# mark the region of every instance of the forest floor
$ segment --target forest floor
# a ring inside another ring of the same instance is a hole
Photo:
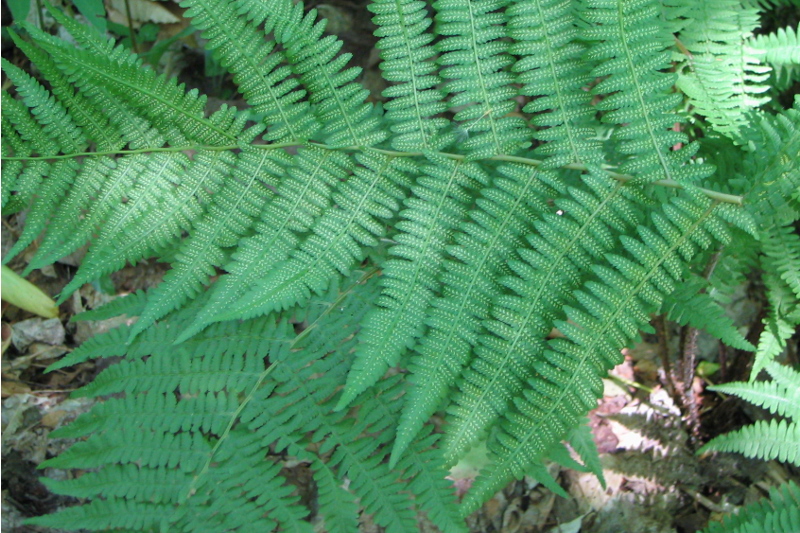
[[[696,372],[692,381],[699,421],[692,429],[665,385],[664,353],[677,353],[676,343],[650,336],[625,353],[625,362],[611,372],[598,408],[590,413],[590,422],[604,467],[605,487],[591,474],[552,467],[551,471],[571,497],[561,498],[528,478],[512,484],[467,519],[472,531],[478,533],[671,533],[693,533],[726,513],[765,496],[770,488],[790,479],[800,480],[800,472],[776,462],[753,461],[731,453],[699,457],[694,451],[709,438],[744,425],[763,414],[731,398],[724,399],[705,388],[726,372],[725,380],[747,379],[748,354],[727,353],[718,343],[701,335],[698,343],[699,361],[725,362],[716,374]],[[41,475],[56,479],[75,474],[50,468],[37,470],[38,465],[69,447],[69,443],[49,438],[49,434],[91,407],[93,400],[69,398],[71,392],[92,380],[102,368],[92,361],[47,374],[43,369],[94,335],[117,325],[118,321],[70,323],[70,317],[84,310],[95,308],[113,298],[158,284],[164,271],[163,265],[151,262],[125,268],[102,284],[85,286],[61,307],[60,318],[45,321],[2,303],[2,532],[9,533],[45,531],[20,524],[24,518],[49,513],[76,501],[52,494],[39,479]],[[360,1],[340,0],[315,6],[331,21],[327,28],[345,41],[344,51],[353,54],[352,65],[364,68],[361,80],[376,101],[386,85],[380,75],[369,15]],[[199,50],[199,43],[184,43],[164,56],[165,70],[179,75],[187,85],[216,96],[210,105],[241,104],[229,79],[206,75],[213,66]],[[79,254],[49,268],[35,271],[28,279],[50,295],[57,295],[74,273],[80,259]],[[757,337],[763,301],[744,289],[730,313],[744,333]],[[313,498],[314,490],[305,465],[287,461],[284,472],[303,497]],[[21,232],[25,214],[3,219],[3,255]],[[175,5],[167,4],[181,21],[162,25],[159,39],[176,34],[187,26]],[[455,472],[460,490],[467,490],[474,472]],[[11,267],[20,272],[33,251],[12,260]],[[364,533],[381,530],[365,517],[360,527]],[[678,328],[668,328],[668,337],[678,339]],[[421,517],[420,531],[434,531]],[[3,56],[15,54],[4,45]]]

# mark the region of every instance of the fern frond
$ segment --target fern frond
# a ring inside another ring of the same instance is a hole
[[[665,72],[670,63],[666,49],[672,43],[663,28],[656,23],[658,12],[656,2],[651,0],[590,0],[583,14],[590,25],[582,34],[591,44],[585,55],[589,60],[599,62],[592,72],[592,77],[604,77],[591,91],[604,98],[595,107],[604,111],[603,122],[620,125],[613,132],[612,138],[619,141],[618,149],[620,153],[632,156],[622,161],[619,167],[621,171],[636,176],[639,183],[670,179],[680,182],[692,182],[709,175],[713,170],[703,165],[689,165],[685,163],[698,147],[686,146],[679,150],[671,150],[676,144],[687,142],[685,134],[673,131],[672,127],[683,120],[673,111],[680,101],[680,95],[669,92],[676,79],[675,75]]]
[[[723,310],[706,291],[708,283],[699,278],[693,278],[686,281],[672,293],[665,298],[661,308],[669,320],[676,322],[682,326],[689,325],[697,329],[701,329],[730,346],[739,350],[754,351],[755,347],[744,338],[734,325],[732,320],[724,314]]]
[[[3,59],[3,70],[16,87],[17,93],[23,100],[41,129],[38,135],[45,137],[51,142],[39,143],[44,150],[43,155],[54,155],[60,152],[69,153],[79,152],[87,148],[88,142],[82,130],[74,121],[68,109],[37,81],[17,67]],[[5,258],[6,262],[23,250],[39,235],[46,226],[61,199],[72,184],[78,171],[78,163],[70,160],[60,160],[49,165],[47,177],[42,183],[34,177],[32,181],[41,185],[34,200],[22,234]]]
[[[594,257],[601,257],[616,245],[614,235],[637,223],[639,214],[626,197],[630,193],[622,183],[611,182],[603,176],[588,175],[583,178],[591,190],[570,188],[567,195],[556,200],[554,208],[533,224],[537,232],[527,236],[529,247],[518,251],[523,261],[510,263],[515,275],[499,280],[511,291],[495,298],[490,318],[475,350],[476,358],[463,375],[463,381],[450,409],[451,422],[444,442],[447,456],[452,460],[464,453],[508,407],[510,401],[534,371],[532,364],[545,351],[545,340],[553,326],[553,320],[562,314],[564,306],[570,302],[573,292],[587,276]]]
[[[781,279],[794,293],[797,299],[800,300],[800,236],[793,226],[788,224],[781,227],[773,227],[764,232],[763,250],[766,255],[767,269],[778,275]]]
[[[29,519],[26,523],[39,526],[77,530],[83,528],[97,531],[118,529],[137,530],[153,530],[157,528],[160,517],[171,508],[167,505],[127,501],[123,499],[107,500],[96,499],[84,506],[67,508],[55,514],[42,516]]]
[[[102,152],[116,150],[122,148],[125,142],[120,133],[110,126],[108,116],[88,98],[83,93],[76,91],[59,69],[50,56],[34,43],[28,42],[19,37],[13,30],[9,30],[9,34],[17,47],[21,49],[47,81],[53,95],[60,100],[69,111],[75,123],[96,146],[97,150]]]
[[[17,93],[23,100],[40,126],[42,133],[54,141],[62,153],[73,153],[83,151],[88,143],[81,129],[75,124],[74,120],[62,103],[55,98],[36,80],[16,66],[4,59],[2,63],[2,69],[15,86]]]
[[[731,383],[714,386],[712,390],[726,394],[734,395],[761,408],[767,409],[774,414],[800,420],[800,374],[790,368],[779,365],[772,362],[767,368],[771,375],[783,375],[783,383],[775,380],[767,382]]]
[[[144,171],[130,191],[128,201],[119,204],[106,221],[75,276],[62,292],[59,301],[64,301],[71,293],[85,283],[123,267],[126,262],[133,262],[163,249],[180,238],[181,232],[189,229],[201,218],[213,195],[217,195],[235,163],[235,156],[228,151],[196,152],[191,160],[181,153],[160,153],[149,156]],[[162,199],[157,205],[153,205],[152,198]]]
[[[698,450],[699,454],[710,451],[731,452],[740,453],[748,457],[766,460],[774,459],[791,463],[800,467],[800,422],[772,421],[758,421],[751,425],[717,437]]]
[[[392,123],[391,128],[395,135],[391,142],[394,148],[401,151],[428,150],[440,150],[450,142],[442,132],[449,123],[445,118],[436,117],[446,110],[442,91],[436,87],[442,82],[436,71],[436,63],[432,60],[436,52],[431,44],[433,36],[426,32],[431,23],[425,8],[425,3],[411,0],[380,0],[368,5],[368,9],[376,15],[372,20],[380,28],[374,33],[380,38],[376,46],[381,52],[383,77],[394,84],[383,92],[384,96],[390,99],[384,106],[386,110],[386,119]]]
[[[726,516],[722,522],[714,522],[700,533],[783,533],[800,529],[800,489],[793,481],[789,482],[779,487],[771,487],[769,497],[749,505],[741,509],[738,514]]]
[[[2,109],[2,122],[3,128],[4,150],[12,149],[14,154],[21,157],[28,157],[34,154],[55,155],[59,150],[58,144],[44,133],[24,103],[4,93],[0,102]],[[31,203],[45,176],[51,175],[51,163],[41,159],[26,163],[21,163],[3,171],[3,213],[9,213],[18,211]],[[11,259],[10,255],[3,260]]]
[[[750,40],[753,31],[758,25],[758,9],[750,5],[733,0],[713,0],[708,2],[686,2],[681,5],[687,8],[683,12],[686,22],[679,36],[680,43],[688,53],[684,58],[684,68],[678,79],[678,87],[687,94],[696,112],[704,116],[715,130],[736,139],[740,129],[747,123],[746,113],[768,101],[769,97],[759,96],[769,88],[763,83],[768,78],[770,68],[761,64],[764,52],[750,45],[756,43]]]
[[[788,285],[770,268],[772,263],[765,258],[762,262],[765,272],[763,277],[766,289],[766,295],[769,306],[769,312],[764,321],[764,329],[759,339],[755,358],[751,372],[751,379],[755,379],[761,370],[786,349],[786,343],[796,332],[800,324],[800,301]]]
[[[62,72],[73,85],[89,95],[94,96],[96,90],[106,91],[131,106],[150,121],[157,130],[173,145],[189,145],[197,143],[213,146],[223,146],[237,143],[237,134],[241,132],[245,122],[240,120],[237,128],[231,129],[236,119],[227,108],[216,112],[210,117],[204,116],[206,99],[195,90],[187,92],[175,80],[156,75],[152,70],[142,67],[140,60],[120,46],[108,55],[91,54],[87,51],[63,44],[31,26],[26,26],[27,30],[37,37],[37,42],[51,56]],[[103,49],[109,46],[100,36],[82,28],[84,32],[80,41],[83,46]],[[67,29],[81,28],[79,24],[64,18]]]
[[[591,95],[582,89],[591,83],[590,64],[581,58],[586,48],[577,41],[578,27],[575,7],[569,3],[556,0],[537,0],[526,2],[513,2],[508,9],[508,35],[514,40],[509,52],[519,57],[512,69],[518,73],[518,81],[524,84],[520,94],[533,98],[522,110],[533,115],[532,123],[541,128],[534,133],[535,138],[547,142],[535,149],[535,153],[546,156],[544,168],[554,168],[570,163],[580,163],[596,170],[603,161],[601,147],[591,126],[591,119],[597,111],[591,104]]]
[[[771,65],[775,88],[780,91],[790,88],[792,84],[800,80],[800,39],[796,28],[786,27],[769,34],[754,36],[751,41],[754,49],[764,50],[765,54],[764,61]]]
[[[567,307],[566,312],[570,322],[555,322],[568,339],[549,340],[547,352],[534,358],[535,375],[528,379],[527,388],[514,399],[514,409],[505,413],[500,431],[489,440],[489,450],[495,460],[473,486],[464,503],[465,512],[471,511],[485,497],[512,479],[524,475],[528,465],[535,464],[553,443],[561,440],[566,432],[577,424],[580,416],[595,405],[602,388],[600,375],[621,361],[620,349],[638,335],[638,330],[649,322],[648,311],[659,304],[683,278],[680,258],[688,260],[700,250],[707,248],[715,238],[723,242],[730,238],[723,223],[713,215],[716,205],[697,198],[677,198],[652,215],[653,229],[639,227],[639,241],[623,235],[622,244],[633,259],[615,255],[606,256],[614,269],[599,265],[592,268],[599,282],[589,281],[575,295],[582,309]]]
[[[796,99],[794,107],[776,115],[761,114],[754,116],[750,127],[743,134],[748,146],[748,150],[739,167],[740,171],[739,178],[746,184],[748,209],[756,218],[762,226],[769,227],[775,224],[784,225],[800,218],[800,200],[795,196],[800,187],[800,160],[797,156],[800,151],[800,99]],[[765,158],[762,151],[771,154]]]
[[[366,316],[360,335],[362,343],[356,352],[356,359],[350,371],[344,393],[337,408],[343,408],[358,395],[379,380],[389,367],[395,366],[404,352],[412,347],[423,332],[426,314],[431,301],[438,289],[443,254],[454,227],[466,218],[466,214],[476,190],[489,184],[489,177],[477,164],[434,159],[420,169],[423,173],[411,190],[413,195],[406,202],[406,209],[400,212],[400,220],[395,226],[399,233],[394,238],[397,244],[391,247],[389,253],[393,257],[384,263],[382,281],[383,291],[377,307]]]
[[[451,95],[450,106],[458,108],[453,119],[460,123],[467,137],[459,143],[470,159],[479,159],[498,154],[514,154],[529,144],[530,135],[522,119],[509,115],[517,107],[514,98],[516,91],[512,85],[514,79],[507,69],[514,61],[509,54],[505,28],[507,0],[472,0],[468,2],[449,0],[437,0],[433,5],[436,15],[438,33],[445,37],[435,45],[441,55],[436,59],[441,68],[441,77],[447,81],[446,88]]]
[[[483,190],[470,214],[470,220],[460,226],[454,237],[455,244],[449,247],[450,259],[444,261],[444,272],[441,277],[442,296],[434,300],[426,321],[428,330],[417,347],[410,364],[412,386],[409,390],[392,456],[392,462],[397,460],[422,426],[445,399],[478,342],[478,335],[484,330],[481,322],[488,318],[491,302],[503,292],[497,275],[508,271],[507,262],[517,256],[515,249],[524,246],[523,235],[531,230],[530,222],[536,218],[534,213],[547,210],[546,199],[555,195],[554,187],[560,187],[556,174],[513,165],[500,166],[491,187]]]

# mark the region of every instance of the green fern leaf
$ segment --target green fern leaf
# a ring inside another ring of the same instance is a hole
[[[569,195],[556,201],[555,206],[563,214],[549,213],[534,224],[537,232],[528,236],[530,247],[519,251],[523,261],[511,263],[516,276],[502,279],[502,283],[514,292],[495,298],[491,319],[486,325],[487,330],[475,350],[477,356],[463,376],[464,381],[450,408],[451,422],[445,442],[446,456],[451,460],[465,452],[507,408],[511,399],[534,372],[531,363],[544,352],[546,338],[553,326],[553,319],[561,314],[573,291],[587,275],[592,259],[613,249],[615,243],[611,232],[624,230],[637,222],[638,214],[626,200],[627,189],[620,183],[610,183],[605,177],[587,175],[584,180],[595,190],[568,189]]]
[[[504,165],[497,170],[503,177],[495,177],[492,188],[483,189],[483,196],[476,201],[476,208],[470,211],[470,221],[462,225],[454,237],[456,244],[448,249],[453,258],[444,262],[445,273],[441,276],[443,296],[434,300],[426,322],[429,328],[417,347],[410,364],[412,386],[409,390],[392,456],[392,463],[396,462],[422,426],[446,398],[465,364],[469,362],[473,348],[478,342],[478,336],[483,330],[482,321],[488,318],[491,301],[501,294],[502,288],[497,279],[497,275],[508,270],[506,263],[516,256],[515,248],[524,246],[522,235],[530,231],[529,221],[534,219],[534,212],[547,210],[546,199],[555,193],[551,186],[558,186],[556,173],[538,171],[520,166]]]
[[[681,280],[683,273],[678,261],[679,255],[687,260],[701,249],[707,248],[715,237],[725,243],[729,237],[723,224],[713,216],[715,205],[696,198],[691,201],[676,199],[652,215],[656,231],[639,227],[640,238],[649,245],[646,251],[630,237],[623,237],[623,244],[634,260],[612,255],[607,256],[615,270],[605,267],[594,267],[599,282],[590,281],[575,295],[582,309],[568,307],[567,315],[571,322],[556,322],[569,340],[552,340],[544,354],[535,358],[536,375],[530,377],[526,389],[514,399],[514,409],[505,413],[501,431],[489,440],[490,453],[497,458],[476,482],[464,503],[465,512],[469,512],[485,497],[510,480],[524,474],[528,465],[536,464],[549,447],[577,424],[580,414],[593,408],[602,389],[600,374],[620,362],[620,349],[638,335],[638,330],[650,321],[647,310],[657,305]]]
[[[347,275],[354,265],[365,258],[365,246],[374,246],[385,231],[379,220],[393,217],[408,184],[407,173],[416,174],[416,165],[410,161],[365,152],[355,157],[363,166],[356,168],[354,174],[348,181],[341,183],[334,195],[337,205],[326,210],[313,227],[313,233],[296,249],[291,258],[279,264],[227,310],[217,315],[218,321],[258,316],[274,310],[286,309],[309,298],[311,293],[320,293],[326,290],[333,278],[339,274]]]
[[[406,202],[407,208],[399,214],[402,220],[394,226],[401,232],[393,238],[397,243],[389,251],[393,258],[383,263],[383,292],[377,307],[365,317],[360,337],[363,343],[356,352],[356,359],[348,377],[344,393],[337,408],[343,408],[358,395],[379,380],[388,368],[397,364],[402,354],[413,346],[417,338],[422,335],[426,313],[438,285],[442,256],[454,227],[464,219],[474,193],[480,185],[488,185],[489,177],[475,164],[433,159],[432,164],[420,168],[425,173],[411,190],[413,195]]]
[[[575,9],[570,3],[552,0],[515,2],[508,7],[508,34],[514,41],[510,48],[511,53],[519,57],[512,69],[518,73],[518,81],[524,85],[520,93],[533,98],[522,110],[533,115],[532,123],[542,128],[534,133],[535,138],[546,142],[535,149],[535,153],[548,157],[543,168],[553,168],[572,163],[580,163],[595,169],[602,163],[603,155],[590,121],[596,112],[591,103],[591,95],[583,90],[592,80],[588,63],[581,59],[585,47],[577,41],[578,23]]]
[[[513,77],[506,69],[514,62],[508,52],[508,44],[504,41],[506,16],[504,10],[509,3],[505,0],[478,0],[465,3],[451,0],[437,0],[433,5],[439,25],[438,32],[445,37],[435,45],[441,55],[436,60],[441,67],[441,76],[448,82],[446,87],[451,96],[450,105],[464,107],[455,113],[454,120],[459,122],[466,137],[459,143],[470,159],[478,159],[497,154],[514,154],[528,145],[529,135],[522,119],[508,115],[514,111],[516,90],[512,87]]]
[[[307,233],[326,209],[330,209],[332,191],[340,182],[344,181],[352,170],[352,162],[342,154],[313,148],[300,150],[293,166],[289,167],[276,192],[276,196],[264,209],[254,228],[256,235],[241,239],[231,261],[225,265],[228,275],[222,277],[213,288],[212,303],[198,314],[193,323],[176,342],[182,342],[213,322],[220,309],[227,309],[246,294],[267,272],[288,258],[289,254],[299,246],[301,241],[299,234]]]
[[[786,27],[769,34],[752,37],[753,48],[765,51],[765,62],[771,65],[775,88],[780,91],[790,88],[792,84],[800,80],[800,41],[796,28]]]
[[[672,293],[666,297],[662,305],[662,311],[666,313],[668,319],[684,326],[688,324],[695,328],[703,330],[730,346],[739,350],[754,351],[755,347],[744,338],[734,325],[732,320],[724,314],[723,310],[706,291],[707,283],[698,277],[686,281]]]
[[[746,456],[765,460],[774,459],[791,463],[800,467],[800,423],[773,420],[769,421],[758,421],[752,425],[717,437],[700,449],[699,453],[710,451],[733,452],[741,453]]]
[[[442,81],[435,71],[435,63],[430,61],[436,52],[430,44],[434,37],[424,31],[432,24],[427,16],[424,3],[408,0],[400,2],[392,0],[381,0],[368,5],[369,10],[376,15],[372,21],[380,28],[375,32],[380,39],[377,44],[383,59],[381,66],[384,79],[396,83],[382,93],[391,100],[384,105],[386,112],[386,119],[392,123],[391,128],[396,135],[392,138],[392,147],[398,150],[440,150],[450,142],[441,132],[449,124],[445,118],[434,118],[446,109],[442,93],[437,87]]]
[[[669,36],[656,24],[657,4],[650,0],[641,0],[622,2],[618,0],[590,0],[584,15],[592,25],[584,31],[584,38],[592,43],[585,56],[589,60],[602,62],[592,72],[592,77],[605,77],[593,88],[592,93],[605,97],[596,106],[605,112],[603,122],[621,125],[614,130],[612,137],[619,142],[619,152],[633,156],[622,163],[619,168],[623,172],[635,175],[640,183],[666,179],[677,181],[695,181],[709,175],[712,170],[702,165],[685,165],[693,150],[688,146],[678,150],[670,150],[678,143],[686,142],[686,136],[670,129],[682,119],[673,111],[681,99],[679,95],[668,91],[675,82],[675,75],[664,72],[670,63],[666,49],[670,43]]]
[[[779,487],[771,487],[769,497],[742,508],[738,514],[728,516],[721,522],[714,522],[700,533],[783,533],[800,529],[800,489],[793,481],[789,482]]]
[[[715,0],[702,3],[690,2],[681,3],[686,23],[682,29],[679,38],[688,55],[683,57],[685,67],[678,80],[678,87],[688,95],[696,112],[704,115],[714,129],[721,133],[735,138],[746,121],[745,113],[769,101],[768,97],[759,96],[769,88],[763,84],[769,74],[769,67],[762,65],[760,60],[765,53],[751,46],[756,43],[748,40],[758,25],[758,8],[732,0]]]

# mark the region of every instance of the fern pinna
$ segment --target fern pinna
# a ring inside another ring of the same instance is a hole
[[[689,1],[619,0],[374,0],[370,5],[387,86],[382,106],[370,102],[337,38],[326,34],[316,12],[290,0],[184,0],[187,15],[237,85],[248,106],[207,112],[205,97],[155,73],[135,56],[54,9],[50,12],[75,40],[68,44],[24,23],[9,33],[42,77],[35,79],[7,61],[2,65],[15,90],[3,97],[3,213],[29,209],[26,229],[5,261],[40,239],[29,269],[40,268],[89,243],[86,259],[60,298],[128,263],[156,257],[171,266],[161,285],[87,314],[86,319],[126,314],[139,320],[92,339],[58,363],[58,368],[94,358],[124,356],[77,394],[106,399],[58,434],[81,440],[47,465],[91,471],[76,479],[48,482],[54,491],[87,499],[84,504],[31,522],[64,528],[187,531],[312,529],[307,509],[281,474],[280,456],[309,464],[318,491],[318,517],[329,531],[353,532],[362,511],[390,531],[416,531],[421,513],[444,532],[465,530],[462,518],[510,481],[527,474],[560,491],[542,464],[547,459],[580,468],[564,447],[568,441],[590,470],[602,474],[583,419],[602,391],[601,379],[656,313],[705,329],[737,348],[751,348],[704,289],[727,280],[698,277],[713,254],[734,270],[760,264],[770,296],[769,324],[757,348],[759,366],[769,366],[800,320],[795,223],[800,212],[800,109],[767,104],[770,60],[781,83],[796,73],[796,55],[786,51],[797,30],[751,39],[758,22],[758,6],[721,0],[706,11]],[[446,480],[447,470],[476,446],[488,449],[488,464],[460,504]],[[430,417],[443,411],[445,425],[435,427]]]

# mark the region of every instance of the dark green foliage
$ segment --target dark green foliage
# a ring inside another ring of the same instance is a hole
[[[770,497],[745,507],[736,515],[726,517],[722,523],[713,523],[701,533],[784,533],[798,530],[800,526],[800,488],[791,480],[788,484],[770,490]]]
[[[739,349],[751,349],[716,302],[755,267],[762,274],[771,308],[755,365],[768,368],[800,321],[797,222],[800,217],[800,109],[757,110],[766,99],[767,68],[749,48],[759,9],[749,3],[718,0],[709,11],[690,1],[618,0],[490,0],[425,2],[376,0],[371,5],[387,88],[383,108],[366,102],[366,91],[315,13],[290,0],[187,0],[182,4],[249,106],[207,112],[205,97],[153,72],[127,51],[58,12],[53,13],[78,44],[68,44],[27,25],[10,32],[42,79],[3,62],[15,92],[3,97],[3,214],[29,208],[25,232],[5,262],[42,235],[29,269],[42,267],[89,243],[89,252],[61,297],[130,263],[153,258],[171,263],[162,285],[85,314],[84,320],[125,316],[139,319],[87,341],[53,368],[102,357],[123,357],[76,394],[100,399],[92,411],[58,433],[80,441],[47,465],[91,471],[74,480],[48,482],[53,490],[86,499],[85,504],[31,522],[65,528],[181,531],[312,530],[309,509],[281,473],[282,460],[301,461],[313,474],[319,517],[328,531],[352,532],[365,511],[390,532],[417,531],[420,513],[445,532],[465,530],[462,518],[510,481],[527,474],[562,493],[543,461],[603,473],[584,419],[603,389],[601,380],[657,312],[706,331]],[[473,449],[487,449],[488,463],[460,506],[445,477]],[[795,32],[760,39],[778,72],[773,93],[793,71]],[[787,432],[783,422],[761,434],[784,442],[752,453],[797,459],[783,451]],[[436,412],[445,414],[442,432],[429,422]],[[711,261],[722,265],[708,280],[702,275]],[[585,464],[581,466],[565,450],[567,440]]]

